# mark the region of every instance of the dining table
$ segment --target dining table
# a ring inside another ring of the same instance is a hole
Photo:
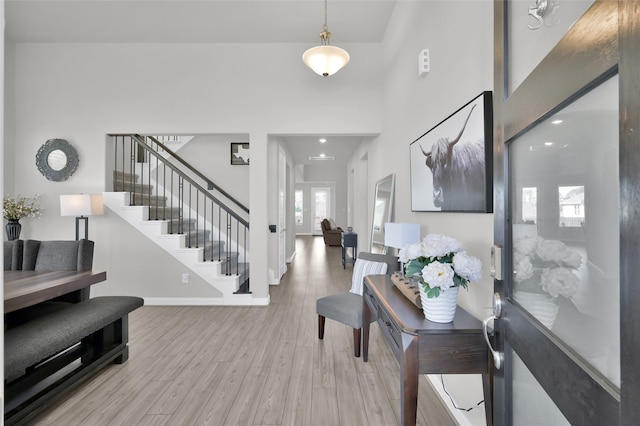
[[[106,280],[106,271],[4,271],[4,313],[8,313],[58,297],[76,290],[82,289]]]

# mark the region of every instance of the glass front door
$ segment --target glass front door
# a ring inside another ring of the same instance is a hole
[[[331,207],[330,203],[331,199],[331,189],[327,187],[325,188],[312,188],[312,198],[313,220],[313,235],[322,235],[321,221],[326,218],[331,218]]]

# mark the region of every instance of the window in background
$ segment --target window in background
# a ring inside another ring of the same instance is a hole
[[[559,227],[583,227],[585,219],[584,192],[584,186],[562,186],[558,188],[559,200]]]
[[[304,220],[303,219],[303,191],[301,190],[296,190],[295,193],[295,202],[294,206],[295,212],[295,223],[298,225],[303,224]]]
[[[535,224],[537,221],[537,187],[522,187],[522,222],[526,224]]]

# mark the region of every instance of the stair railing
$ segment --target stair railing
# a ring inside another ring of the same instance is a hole
[[[238,293],[249,293],[248,241],[249,223],[241,214],[248,214],[249,210],[161,143],[154,138],[131,134],[124,135],[112,135],[114,142],[114,166],[113,183],[114,191],[129,192],[131,205],[148,205],[149,220],[167,220],[169,234],[186,234],[185,243],[187,247],[203,248],[203,261],[220,261],[222,272],[226,275],[239,274],[241,286]],[[198,183],[175,163],[171,159],[187,169],[203,180],[227,200],[226,203]],[[158,147],[170,154],[170,159],[166,159],[158,151]],[[235,210],[228,205],[235,205]]]

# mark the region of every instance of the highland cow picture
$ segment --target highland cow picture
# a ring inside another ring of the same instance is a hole
[[[493,140],[492,117],[492,92],[486,91],[479,95],[410,144],[411,197],[412,211],[473,212],[491,213],[493,209],[492,174],[492,144]]]

